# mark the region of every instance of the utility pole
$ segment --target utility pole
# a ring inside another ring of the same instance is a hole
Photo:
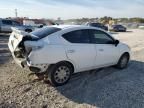
[[[15,15],[16,19],[18,17],[18,13],[16,8],[15,10]]]

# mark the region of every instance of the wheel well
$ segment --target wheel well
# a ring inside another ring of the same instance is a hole
[[[123,53],[121,57],[124,55],[127,55],[129,58],[130,60],[130,54],[128,52],[124,52],[126,53]]]
[[[56,64],[63,63],[66,63],[70,65],[72,69],[73,73],[75,69],[74,70],[74,66],[71,62],[67,61],[61,61],[57,63]],[[50,68],[55,65],[55,64],[52,64],[48,67]]]
[[[70,65],[71,66],[73,73],[74,71],[74,67],[72,63],[68,61],[62,61],[58,63],[64,62]]]

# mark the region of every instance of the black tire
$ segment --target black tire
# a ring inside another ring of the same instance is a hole
[[[116,66],[117,68],[122,69],[126,68],[129,62],[129,54],[126,53],[122,55],[119,60]]]
[[[71,66],[72,65],[67,64],[69,63],[63,62],[59,62],[61,63],[58,63],[52,66],[47,70],[48,76],[48,78],[50,82],[53,86],[61,86],[65,84],[69,81],[71,76],[73,72],[73,70]],[[62,67],[66,67],[67,69],[67,71],[65,71],[65,75],[66,73],[65,78],[64,76],[61,80],[58,76],[59,73],[60,75],[60,71],[58,71],[60,67],[61,69]]]
[[[29,33],[33,31],[30,29],[27,29],[24,31]]]

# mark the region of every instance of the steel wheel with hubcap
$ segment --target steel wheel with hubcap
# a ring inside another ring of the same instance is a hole
[[[50,81],[52,85],[56,86],[60,86],[63,85],[68,82],[71,76],[72,72],[73,71],[71,66],[68,64],[64,62],[60,63],[59,63],[51,67],[48,71],[48,76]]]

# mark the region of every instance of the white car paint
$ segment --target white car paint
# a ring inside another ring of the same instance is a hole
[[[72,31],[84,29],[90,29],[103,31],[112,37],[111,34],[108,33],[98,28],[84,26],[66,25],[62,25],[58,26],[50,26],[53,27],[60,28],[61,30],[47,36],[39,40],[35,41],[24,41],[24,45],[27,52],[31,49],[31,51],[25,58],[21,59],[16,57],[15,52],[16,51],[20,50],[19,45],[25,36],[29,35],[33,35],[14,29],[13,28],[13,32],[10,37],[8,45],[11,52],[15,61],[21,66],[25,65],[29,67],[36,67],[40,69],[39,73],[44,72],[46,71],[48,67],[52,64],[55,64],[62,61],[67,61],[71,63],[74,67],[74,72],[76,73],[77,72],[84,71],[97,68],[114,65],[118,63],[118,61],[122,55],[123,53],[128,52],[130,55],[130,48],[126,45],[122,43],[120,43],[116,46],[112,44],[85,44],[71,43],[62,37],[63,34],[68,33]]]

